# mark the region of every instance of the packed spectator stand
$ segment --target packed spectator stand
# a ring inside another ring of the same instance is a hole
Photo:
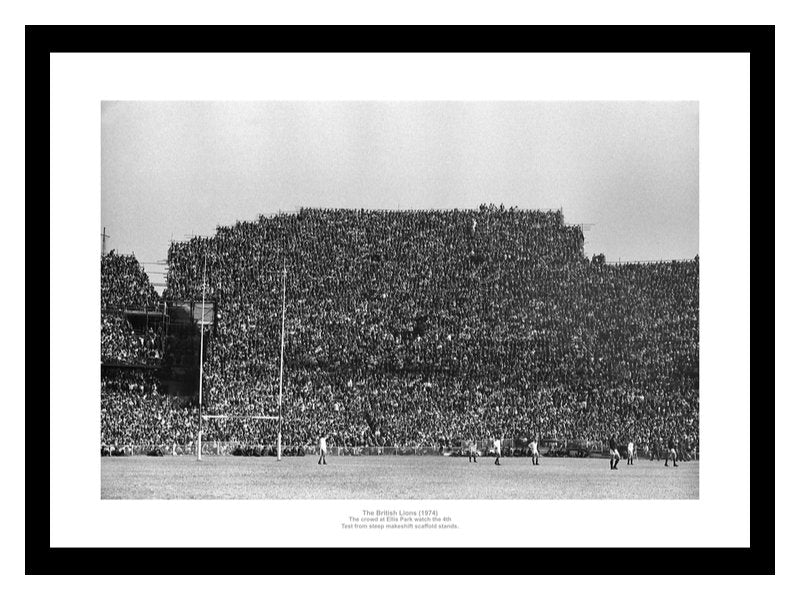
[[[143,331],[136,331],[126,316],[127,310],[148,311],[157,314],[161,303],[158,295],[145,272],[134,256],[120,255],[112,250],[109,254],[103,255],[101,261],[101,359],[104,364],[158,364],[163,357],[163,331],[158,320],[154,318],[151,326],[146,326]]]
[[[111,250],[108,254],[104,254],[101,259],[101,310],[114,309],[121,307],[156,308],[160,301],[159,296],[149,279],[147,274],[134,255],[123,255]]]
[[[561,211],[528,211],[483,205],[477,210],[429,211],[387,211],[306,209],[219,228],[214,236],[170,245],[165,302],[201,298],[206,263],[206,295],[216,306],[215,325],[206,329],[203,414],[277,415],[281,328],[281,269],[287,268],[286,330],[282,432],[286,446],[312,446],[323,432],[330,446],[457,446],[466,439],[518,439],[607,440],[610,434],[656,450],[674,436],[686,457],[698,451],[698,364],[699,260],[613,265],[584,257],[582,228],[565,224]],[[199,421],[196,406],[158,392],[158,383],[143,374],[141,383],[105,382],[103,396],[103,443],[108,444],[184,444],[196,434]],[[103,293],[104,320],[110,308],[133,298],[155,307],[160,299],[130,265],[107,275],[104,256]],[[275,443],[277,422],[242,419],[204,421],[204,439],[268,445]]]

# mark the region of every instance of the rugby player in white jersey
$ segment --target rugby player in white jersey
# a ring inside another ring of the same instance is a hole
[[[320,464],[327,465],[325,458],[327,454],[327,444],[325,435],[323,434],[319,439],[319,455],[320,457],[318,461],[318,465]]]
[[[473,438],[468,441],[468,451],[469,463],[473,462],[477,463],[477,443]]]
[[[534,436],[530,443],[528,445],[531,450],[532,465],[537,466],[539,465],[539,460],[538,441],[537,436]]]

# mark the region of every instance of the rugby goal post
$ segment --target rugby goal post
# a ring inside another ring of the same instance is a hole
[[[241,419],[264,420],[279,420],[279,427],[277,437],[277,458],[280,462],[281,456],[281,440],[280,417],[273,415],[201,415],[201,419],[205,421],[216,419]],[[197,460],[202,461],[202,427],[198,429],[197,442]]]
[[[205,326],[210,324],[205,321],[205,302],[206,280],[207,256],[204,256],[202,293],[202,303],[200,325],[199,385],[199,410],[200,422],[198,427],[197,444],[197,460],[202,461],[202,421],[217,418],[222,419],[233,418],[269,420],[279,420],[277,439],[277,460],[281,461],[282,442],[281,438],[282,428],[282,403],[285,331],[286,297],[286,281],[287,273],[285,257],[283,261],[282,278],[282,306],[281,329],[280,362],[279,380],[278,415],[202,415],[203,398],[204,334]]]

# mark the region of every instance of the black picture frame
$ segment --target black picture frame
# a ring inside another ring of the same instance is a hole
[[[35,26],[26,26],[25,68],[26,78],[26,176],[27,256],[49,256],[41,237],[32,233],[37,221],[32,214],[49,194],[49,143],[43,115],[50,114],[49,81],[51,53],[190,52],[381,52],[656,53],[747,53],[750,57],[750,93],[751,197],[758,195],[751,214],[759,240],[750,247],[757,254],[750,282],[759,295],[750,297],[768,339],[759,343],[760,370],[767,375],[750,379],[758,384],[758,394],[750,396],[750,437],[769,450],[775,443],[774,368],[774,239],[775,91],[775,26],[411,26],[233,26]],[[775,464],[753,464],[750,474],[750,546],[742,548],[493,548],[490,560],[473,560],[481,548],[343,548],[327,554],[327,559],[308,561],[311,548],[51,548],[49,526],[50,478],[43,476],[42,462],[49,464],[49,449],[41,447],[41,401],[32,391],[42,388],[43,369],[36,368],[37,345],[27,344],[25,569],[27,574],[355,574],[773,574],[775,570]],[[40,261],[27,260],[26,293],[35,303],[49,295],[49,280],[37,272]],[[32,336],[37,329],[43,309],[27,311],[26,335]],[[730,436],[742,439],[743,431]]]

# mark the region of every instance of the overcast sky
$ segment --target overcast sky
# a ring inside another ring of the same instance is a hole
[[[396,102],[102,102],[102,180],[101,225],[108,233],[107,250],[136,254],[141,262],[165,260],[170,239],[182,240],[192,234],[212,235],[217,227],[303,206],[363,208],[476,208],[483,202],[530,209],[563,208],[566,222],[593,224],[586,232],[585,254],[604,253],[608,260],[692,259],[698,252],[699,208],[698,195],[698,104],[694,102]],[[154,282],[163,282],[163,266],[145,265]]]

